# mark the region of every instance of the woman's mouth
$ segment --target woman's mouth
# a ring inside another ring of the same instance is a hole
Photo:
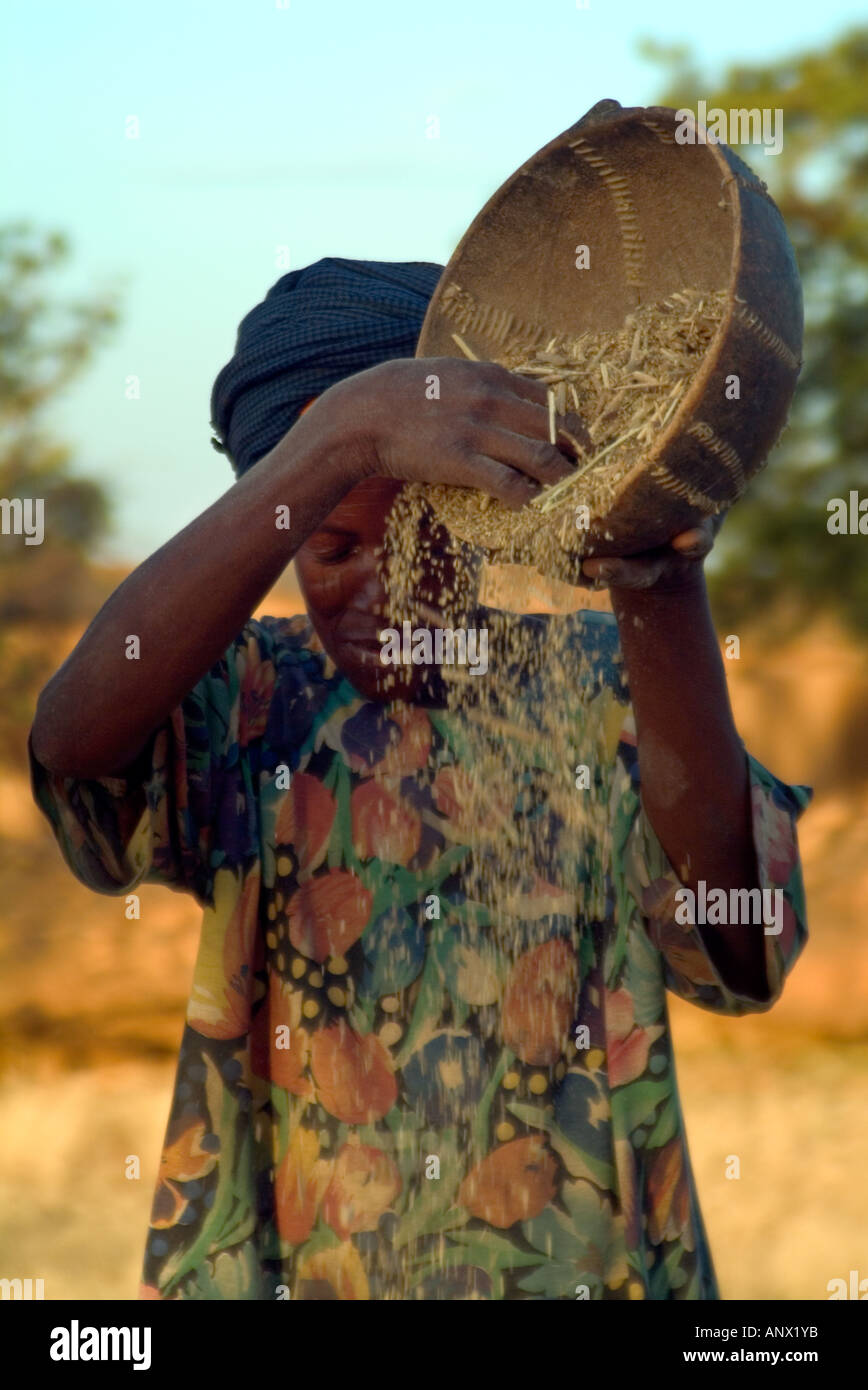
[[[378,635],[367,635],[345,634],[340,639],[342,645],[364,650],[374,651],[378,653],[382,650],[383,643]]]
[[[377,636],[360,636],[348,634],[339,638],[340,650],[355,663],[367,669],[380,668],[384,670],[389,670],[388,663],[383,662],[382,657],[383,644]]]

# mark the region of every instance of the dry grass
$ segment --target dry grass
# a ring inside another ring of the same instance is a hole
[[[541,573],[556,573],[560,552],[581,553],[585,532],[575,524],[577,506],[587,506],[592,518],[604,517],[615,509],[623,483],[674,418],[723,320],[728,301],[727,292],[708,293],[688,288],[661,301],[638,308],[617,332],[587,332],[578,336],[555,335],[545,343],[507,342],[494,360],[513,371],[545,384],[548,389],[550,442],[567,441],[577,461],[573,474],[546,490],[518,514],[487,494],[439,485],[424,489],[441,522],[459,538],[485,546],[493,556],[531,558]],[[587,429],[581,440],[566,431],[562,418],[568,409],[580,415]],[[452,335],[458,346],[469,357],[477,359],[459,334]]]

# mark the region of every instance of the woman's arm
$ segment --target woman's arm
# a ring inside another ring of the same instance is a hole
[[[78,778],[106,776],[130,766],[149,737],[226,649],[305,539],[334,507],[352,481],[347,464],[350,440],[338,429],[324,430],[311,423],[312,409],[276,448],[228,490],[222,497],[134,570],[105,603],[67,659],[40,693],[31,734],[34,755],[48,771]],[[290,505],[290,529],[277,528],[279,505]],[[127,640],[132,634],[139,638],[139,659],[126,658]],[[342,468],[334,466],[336,455],[342,455]],[[186,641],[178,643],[178,631],[186,633]]]
[[[757,886],[746,753],[732,718],[721,655],[711,620],[702,571],[691,587],[667,593],[620,590],[612,592],[635,718],[643,806],[664,850],[683,883],[695,892],[700,879],[710,888],[731,889]],[[696,925],[727,988],[761,999],[766,997],[764,926],[760,924]]]
[[[709,524],[702,533],[685,533],[670,560],[587,561],[583,570],[586,575],[608,579],[635,714],[642,804],[661,845],[684,885],[696,892],[698,882],[725,890],[757,887],[757,867],[753,841],[747,757],[732,717],[721,655],[710,612],[701,560],[710,547],[715,526]],[[760,1000],[767,999],[764,926],[760,924],[696,925],[726,987]]]
[[[105,777],[129,767],[155,730],[226,650],[295,553],[357,481],[373,475],[482,488],[514,509],[571,471],[565,456],[549,443],[545,387],[492,364],[438,358],[389,361],[341,381],[322,394],[275,447],[216,502],[144,562],[117,588],[40,695],[30,737],[34,756],[50,773],[75,778]],[[442,384],[442,397],[432,401],[428,388],[433,370]],[[277,526],[277,508],[290,507],[290,529]],[[127,659],[127,640],[134,634],[139,640],[139,658]],[[583,428],[577,416],[567,415],[564,423],[574,434]]]

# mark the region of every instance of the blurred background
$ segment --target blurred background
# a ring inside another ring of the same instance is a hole
[[[14,0],[4,7],[4,200],[0,220],[0,498],[45,498],[45,541],[0,534],[0,1277],[44,1278],[46,1298],[134,1298],[201,915],[192,900],[164,889],[142,889],[140,921],[125,920],[123,899],[92,895],[71,877],[30,795],[24,746],[38,691],[124,576],[232,484],[228,461],[210,448],[209,397],[214,376],[233,351],[236,324],[285,271],[327,255],[445,261],[478,209],[518,165],[605,96],[630,104],[782,108],[783,152],[739,148],[781,206],[802,272],[806,307],[805,365],[789,425],[769,464],[728,519],[709,569],[719,636],[739,635],[740,657],[726,663],[739,728],[749,749],[782,779],[813,785],[816,799],[800,824],[812,940],[770,1015],[728,1021],[671,1000],[678,1068],[691,1152],[724,1298],[826,1298],[829,1279],[868,1276],[866,1065],[868,1061],[868,948],[862,928],[868,884],[868,537],[828,534],[827,502],[868,484],[868,27],[858,27],[862,4],[839,0],[808,8],[733,0],[725,16],[675,4],[491,0],[408,8],[393,0],[353,6],[348,0],[156,0],[144,10],[94,0],[47,10]],[[298,612],[299,596],[290,570],[256,613]],[[730,1154],[741,1157],[741,1179],[724,1178]],[[141,1178],[125,1178],[127,1156],[140,1157]]]

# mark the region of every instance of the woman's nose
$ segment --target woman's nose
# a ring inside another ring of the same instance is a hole
[[[364,569],[360,575],[350,607],[366,613],[384,613],[387,601],[387,592],[379,568],[372,555],[371,561]]]

